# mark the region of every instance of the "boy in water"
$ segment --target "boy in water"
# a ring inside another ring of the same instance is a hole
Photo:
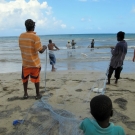
[[[113,113],[112,106],[112,102],[110,98],[104,95],[99,95],[97,96],[96,96],[91,100],[90,105],[91,112],[92,116],[96,119],[93,119],[85,118],[82,122],[80,126],[80,129],[82,129],[84,133],[84,135],[125,135],[125,133],[122,127],[120,126],[115,126],[113,123],[109,122],[110,117],[112,117]]]
[[[50,63],[52,66],[52,71],[55,71],[56,68],[54,66],[56,62],[56,59],[53,51],[59,50],[59,49],[53,42],[52,44],[52,40],[49,40],[48,49],[49,49],[49,53]],[[57,49],[54,49],[55,48]]]

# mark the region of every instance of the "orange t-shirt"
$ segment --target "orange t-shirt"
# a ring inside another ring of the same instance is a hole
[[[36,34],[35,32],[24,32],[26,33],[22,33],[19,38],[19,46],[21,51],[22,59],[22,66],[25,67],[39,67],[41,66],[39,57],[38,52],[43,49],[42,45],[41,44],[40,39]]]

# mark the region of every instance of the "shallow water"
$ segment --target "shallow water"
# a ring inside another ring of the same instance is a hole
[[[72,35],[52,35],[40,36],[41,40],[42,43],[47,45],[49,39],[52,39],[56,45],[60,48],[60,50],[55,52],[57,62],[56,64],[57,70],[97,70],[105,72],[107,70],[111,56],[110,50],[109,46],[113,46],[117,43],[115,34],[76,34]],[[0,73],[4,73],[11,72],[21,71],[22,64],[21,63],[22,60],[20,50],[18,44],[18,37],[0,37],[0,66],[1,68]],[[126,40],[128,44],[128,52],[125,59],[123,72],[133,72],[135,71],[134,66],[135,68],[135,65],[132,61],[133,53],[133,49],[135,41],[135,34],[126,34]],[[47,65],[46,71],[51,71],[51,65],[49,64],[48,53],[44,52],[44,54],[39,54],[39,55],[41,59],[42,67],[42,71],[45,70],[45,65]],[[77,44],[76,43],[77,48],[75,49],[71,49],[67,50],[66,48],[66,44],[68,40],[72,41],[70,40],[74,39]],[[95,49],[87,48],[93,38],[95,39]],[[46,64],[46,60],[47,60],[47,64]]]

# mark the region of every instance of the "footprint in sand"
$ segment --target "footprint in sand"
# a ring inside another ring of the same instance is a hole
[[[121,114],[123,113],[117,112],[114,108],[113,110],[113,114],[114,114],[112,118],[111,117],[111,121],[114,123],[118,123],[116,122],[122,121],[124,123],[130,119],[128,116]]]
[[[82,89],[78,89],[74,91],[80,92],[83,91]]]
[[[7,88],[9,87],[3,87],[3,91],[8,91]]]
[[[114,103],[117,103],[121,109],[126,110],[126,106],[128,101],[123,98],[118,98],[114,100]]]
[[[135,121],[125,121],[124,123],[129,129],[134,130],[135,130]]]
[[[21,109],[18,105],[17,107],[12,108],[8,110],[1,111],[0,114],[0,119],[4,119],[10,117],[11,117],[11,116],[14,112],[19,111],[20,113]]]
[[[12,89],[5,94],[8,95],[14,92],[15,91],[19,91],[19,89]]]
[[[0,134],[6,134],[6,132],[9,131],[5,128],[0,127]]]

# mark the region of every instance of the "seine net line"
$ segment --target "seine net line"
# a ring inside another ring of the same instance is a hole
[[[92,117],[90,113],[89,105],[90,99],[98,94],[104,94],[106,86],[106,81],[108,72],[106,69],[108,68],[108,64],[99,66],[98,64],[101,60],[104,61],[105,57],[109,62],[110,55],[105,54],[101,52],[97,49],[98,50],[78,49],[74,50],[61,50],[55,53],[57,60],[57,66],[59,70],[53,73],[46,72],[49,65],[48,53],[46,50],[46,55],[45,59],[40,60],[45,63],[44,78],[45,86],[44,91],[45,89],[45,95],[38,101],[33,104],[26,113],[22,122],[22,123],[16,126],[17,129],[14,135],[83,135],[83,132],[79,128],[81,121],[86,117]],[[53,88],[51,83],[45,80],[51,80],[53,83]],[[58,75],[57,79],[54,78],[55,74]],[[95,65],[95,61],[97,62]],[[67,69],[64,68],[67,67]]]

